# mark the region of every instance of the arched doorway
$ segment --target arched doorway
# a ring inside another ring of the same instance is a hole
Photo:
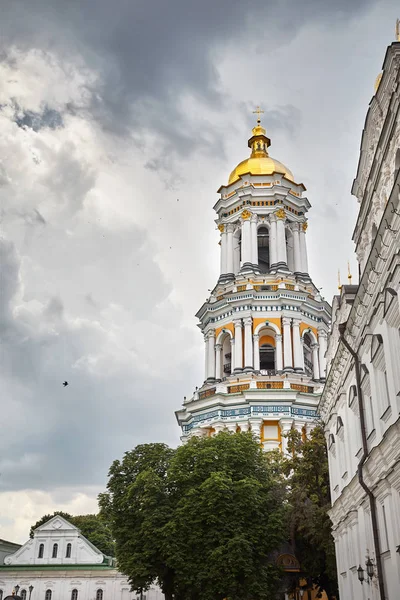
[[[275,371],[275,347],[270,344],[264,344],[260,346],[260,370],[265,371]]]

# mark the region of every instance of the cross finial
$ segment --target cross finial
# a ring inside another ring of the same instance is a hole
[[[396,41],[400,41],[400,19],[397,19],[396,22]]]
[[[259,125],[261,121],[260,119],[260,115],[264,113],[264,110],[260,109],[260,106],[257,106],[256,110],[253,111],[253,114],[257,114],[257,122]]]

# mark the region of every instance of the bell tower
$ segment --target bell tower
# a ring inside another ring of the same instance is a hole
[[[296,182],[292,173],[286,166],[269,155],[270,140],[260,122],[261,110],[257,109],[258,120],[247,143],[251,151],[250,157],[239,163],[231,173],[227,184],[218,188],[219,198],[214,207],[217,215],[216,224],[220,233],[220,277],[208,300],[197,313],[205,343],[205,375],[203,383],[176,413],[184,440],[193,435],[211,435],[225,428],[232,431],[251,429],[266,449],[279,448],[285,452],[285,441],[281,434],[294,427],[305,433],[312,428],[325,377],[327,339],[330,317],[330,307],[321,297],[308,272],[306,234],[308,225],[307,216],[310,204],[305,195],[305,185]]]

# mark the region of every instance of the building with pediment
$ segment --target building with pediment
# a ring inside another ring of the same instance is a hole
[[[137,600],[162,600],[164,597],[159,587],[153,586],[141,596],[130,591],[130,585],[126,578],[117,570],[115,559],[105,555],[80,533],[79,529],[60,516],[56,516],[34,530],[33,537],[11,554],[5,557],[4,564],[0,564],[0,600],[12,594],[16,587],[19,586],[18,594],[22,600]]]
[[[283,434],[294,427],[305,433],[313,426],[317,412],[317,406],[325,379],[327,338],[330,319],[330,307],[322,298],[309,273],[307,253],[307,237],[309,201],[304,195],[305,188],[284,164],[269,155],[270,140],[259,119],[248,142],[250,156],[237,165],[230,175],[227,184],[220,187],[218,199],[214,207],[217,215],[216,223],[220,236],[220,276],[210,296],[197,313],[205,343],[205,380],[176,414],[182,433],[182,441],[194,436],[209,436],[225,428],[234,431],[251,429],[260,440],[265,450],[279,448],[284,452],[286,440]]]
[[[359,285],[344,285],[334,300],[332,310],[332,329],[327,352],[328,375],[319,410],[324,422],[328,447],[332,508],[330,513],[335,541],[340,593],[341,598],[356,600],[398,600],[400,593],[400,295],[400,38],[387,48],[381,75],[377,79],[375,93],[370,103],[362,135],[360,157],[352,191],[359,203],[359,212],[353,235],[359,267]]]

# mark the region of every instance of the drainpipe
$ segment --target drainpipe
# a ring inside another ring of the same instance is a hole
[[[344,333],[346,329],[347,322],[339,324],[339,331],[340,339],[353,358],[354,359],[358,402],[362,440],[363,454],[357,466],[359,483],[366,493],[369,499],[375,556],[376,560],[380,600],[386,600],[385,592],[383,574],[377,518],[376,501],[372,491],[368,487],[365,482],[363,476],[363,467],[368,455],[368,449],[363,398],[361,384],[360,361],[357,352],[353,350],[345,338]]]

